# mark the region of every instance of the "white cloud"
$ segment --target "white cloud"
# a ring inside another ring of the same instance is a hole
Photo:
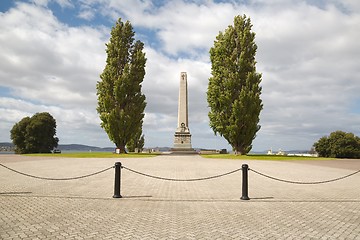
[[[58,4],[63,8],[65,8],[74,7],[74,6],[71,1],[72,0],[32,0],[32,1],[35,5],[42,6],[47,6],[50,2],[54,2]]]
[[[111,146],[106,136],[100,127],[100,121],[96,113],[96,82],[100,80],[99,76],[105,64],[105,46],[109,33],[109,29],[84,27],[70,27],[58,21],[49,9],[42,6],[18,3],[16,7],[5,13],[0,15],[0,61],[3,63],[0,68],[1,86],[6,87],[13,98],[0,98],[0,104],[1,118],[4,123],[1,128],[1,141],[8,141],[9,132],[14,123],[26,116],[31,116],[35,113],[46,111],[54,116],[58,124],[58,136],[63,144],[67,141],[80,143],[83,141],[95,143],[100,146]],[[97,136],[102,136],[102,140],[95,140]],[[91,138],[86,138],[90,131]],[[76,131],[78,135],[73,135]]]
[[[104,147],[113,145],[107,138],[106,134],[104,132],[100,127],[100,121],[95,110],[83,109],[80,104],[77,108],[65,109],[60,107],[35,104],[22,100],[12,98],[0,97],[0,122],[2,122],[0,129],[1,134],[0,138],[0,142],[9,140],[10,135],[10,131],[16,122],[18,122],[23,118],[27,116],[31,117],[33,115],[38,112],[48,112],[57,120],[57,135],[59,138],[61,144],[72,143],[84,143],[84,141],[88,144]]]
[[[85,103],[88,107],[95,102],[91,99],[95,94],[95,85],[105,64],[105,49],[104,42],[107,35],[102,29],[95,29],[87,27],[74,28],[61,24],[48,9],[27,4],[18,4],[18,7],[1,16],[0,34],[1,52],[0,58],[3,63],[0,75],[3,86],[13,89],[13,93],[24,99],[35,99],[42,103],[66,106],[74,106]]]
[[[88,9],[86,9],[82,10],[79,14],[78,17],[86,20],[92,20],[94,18],[95,14],[92,10]]]

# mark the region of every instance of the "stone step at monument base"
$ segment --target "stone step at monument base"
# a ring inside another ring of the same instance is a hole
[[[194,150],[195,149],[189,148],[191,149],[187,148],[172,148],[171,150],[171,154],[183,155],[192,154],[197,154],[199,153]]]

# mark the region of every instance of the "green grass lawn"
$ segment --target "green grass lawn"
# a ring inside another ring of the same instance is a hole
[[[25,154],[25,156],[48,157],[57,157],[78,158],[137,158],[154,157],[160,154],[152,153],[135,153],[121,154],[117,154],[110,152],[66,152],[64,153],[54,154],[50,153],[38,154]]]
[[[159,153],[135,153],[121,154],[117,154],[110,152],[62,152],[64,153],[56,154],[49,153],[45,154],[24,154],[24,156],[28,156],[33,157],[31,156],[42,157],[55,157],[78,158],[139,158],[154,157],[160,155]],[[314,161],[321,160],[334,160],[337,158],[327,158],[313,157],[291,156],[269,155],[260,155],[252,154],[246,155],[224,154],[203,154],[202,157],[207,158],[222,159],[245,160],[267,160],[280,161],[303,160],[310,160]]]
[[[202,157],[207,158],[227,159],[242,160],[269,160],[280,161],[301,160],[310,160],[314,161],[321,160],[335,160],[335,158],[328,158],[314,157],[294,156],[271,155],[260,155],[253,154],[245,155],[225,154],[210,154],[208,155],[204,154],[206,155],[201,155]]]

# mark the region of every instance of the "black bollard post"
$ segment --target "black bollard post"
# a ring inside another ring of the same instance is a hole
[[[248,195],[248,166],[247,164],[243,164],[242,167],[242,195],[241,200],[250,200],[250,199]]]
[[[121,162],[116,162],[115,165],[115,176],[114,193],[113,198],[122,198],[122,196],[120,194],[121,177]]]

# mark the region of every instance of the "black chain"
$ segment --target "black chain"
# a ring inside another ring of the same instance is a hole
[[[122,168],[137,174],[156,179],[170,181],[199,181],[212,179],[221,177],[235,173],[242,170],[242,168],[236,169],[232,171],[225,173],[213,176],[200,178],[184,179],[168,178],[156,176],[140,172],[129,168],[122,165]],[[85,175],[75,177],[63,178],[54,178],[42,177],[36,176],[21,172],[6,166],[0,163],[0,167],[1,166],[9,170],[22,175],[29,177],[45,180],[55,180],[60,181],[73,180],[85,178],[99,174],[114,168],[114,166],[109,167],[100,171]],[[255,173],[268,178],[274,180],[287,183],[296,184],[320,184],[332,182],[344,179],[360,172],[360,170],[356,171],[352,173],[338,178],[322,181],[308,182],[294,181],[286,180],[274,177],[268,175],[249,168],[249,171],[253,171]]]
[[[229,175],[231,174],[239,171],[243,169],[241,168],[222,174],[208,177],[199,178],[187,179],[182,179],[168,178],[156,176],[144,173],[128,168],[124,166],[121,167],[123,168],[134,173],[148,177],[161,180],[172,181],[196,181],[207,180],[217,178],[224,176]]]
[[[100,171],[86,175],[74,177],[64,178],[55,178],[41,177],[32,175],[15,170],[0,163],[0,167],[1,166],[9,170],[22,175],[33,178],[44,180],[54,180],[59,181],[74,180],[88,177],[96,175],[102,173],[111,169],[115,167],[113,166]]]
[[[309,182],[293,181],[281,179],[267,175],[265,174],[249,168],[249,170],[260,175],[277,181],[294,184],[320,184],[332,182],[347,178],[360,172],[360,170],[356,171],[352,173],[338,178],[322,181]]]

